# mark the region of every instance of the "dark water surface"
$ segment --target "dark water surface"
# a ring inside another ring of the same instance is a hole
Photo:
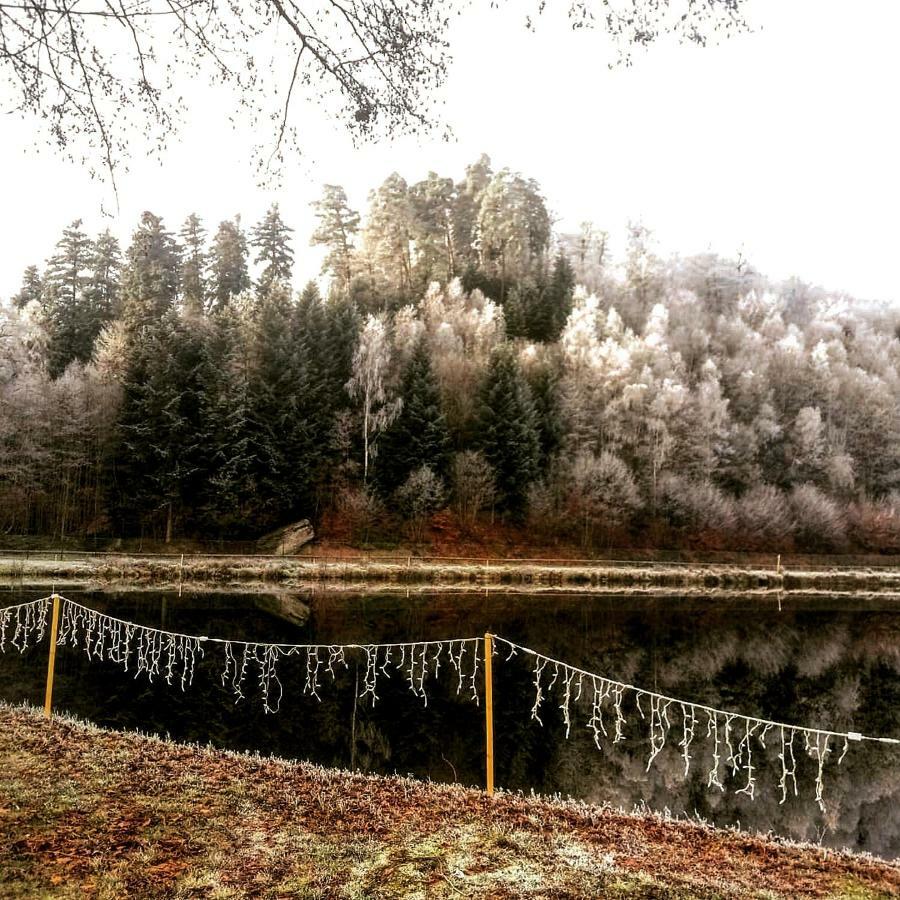
[[[890,736],[900,736],[900,614],[894,598],[775,598],[757,595],[693,598],[596,595],[461,594],[457,593],[379,594],[376,590],[361,597],[325,591],[287,595],[64,592],[73,599],[126,620],[184,633],[269,642],[341,644],[453,639],[492,632],[594,672],[671,695],[724,709],[796,724]],[[446,665],[427,685],[427,708],[400,676],[379,679],[377,704],[356,700],[365,677],[364,655],[348,656],[349,667],[322,681],[321,702],[304,695],[300,660],[288,657],[277,664],[285,693],[278,713],[266,714],[253,691],[240,704],[221,682],[222,646],[209,646],[187,691],[127,674],[113,663],[90,661],[82,650],[59,649],[54,706],[106,726],[147,731],[234,749],[250,749],[337,766],[483,785],[484,707],[474,705]],[[840,745],[828,758],[824,776],[825,813],[815,804],[814,764],[798,751],[798,795],[780,804],[778,740],[754,751],[757,780],[755,800],[735,793],[745,780],[723,777],[725,792],[707,786],[711,745],[698,727],[690,773],[685,779],[678,719],[664,749],[646,772],[648,724],[633,707],[626,710],[628,741],[598,750],[586,726],[591,704],[582,705],[566,740],[558,690],[541,704],[542,727],[529,718],[534,699],[533,668],[525,657],[505,661],[505,654],[495,659],[496,781],[505,788],[561,793],[630,809],[636,805],[838,846],[854,847],[890,857],[900,856],[900,747],[854,743],[839,767]],[[47,641],[20,657],[15,651],[0,655],[0,698],[42,703]],[[38,598],[41,592],[14,590],[0,593],[0,606]]]

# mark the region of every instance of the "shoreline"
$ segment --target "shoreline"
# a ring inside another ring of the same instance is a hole
[[[436,561],[413,557],[346,558],[230,556],[160,556],[121,554],[88,554],[73,552],[37,555],[0,554],[0,579],[25,587],[52,586],[61,581],[82,583],[98,588],[124,584],[190,589],[212,586],[291,588],[301,584],[352,584],[365,587],[373,584],[410,589],[418,586],[476,590],[520,589],[551,593],[562,591],[613,592],[618,590],[707,592],[720,590],[784,594],[811,591],[887,593],[900,593],[900,567],[833,566],[781,567],[781,571],[761,566],[724,563],[678,563],[599,560],[595,563],[555,561],[551,563],[512,560],[475,562]]]

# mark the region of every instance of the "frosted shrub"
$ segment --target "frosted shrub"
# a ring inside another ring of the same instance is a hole
[[[411,538],[415,541],[422,541],[430,516],[440,508],[444,500],[445,492],[443,480],[428,466],[422,466],[412,472],[394,494],[397,506],[408,526]]]
[[[672,476],[666,476],[660,481],[659,500],[659,509],[671,526],[694,534],[705,533],[726,537],[735,531],[737,523],[737,514],[734,500],[709,481],[693,481]]]
[[[783,492],[772,485],[760,485],[751,489],[740,498],[737,504],[737,517],[739,527],[747,542],[752,546],[763,545],[782,546],[793,532],[794,522],[791,509]]]
[[[339,494],[338,505],[339,513],[349,527],[355,541],[367,542],[371,528],[375,521],[382,511],[382,504],[373,490],[365,486],[360,488],[346,488]]]
[[[570,474],[567,507],[570,514],[581,523],[583,545],[588,546],[593,543],[593,535],[598,526],[604,532],[629,524],[634,514],[642,505],[640,494],[628,466],[614,454],[604,450],[598,457],[589,452],[583,452],[576,457]]]
[[[867,550],[879,552],[900,552],[900,497],[895,492],[887,497],[876,501],[870,500],[862,500],[849,506],[847,516],[848,534],[853,543]]]
[[[495,494],[494,472],[491,466],[480,451],[465,451],[455,455],[452,464],[453,501],[460,524],[467,529],[473,527],[479,512],[492,504]]]
[[[811,549],[832,549],[845,543],[846,524],[844,515],[835,503],[814,485],[805,484],[794,487],[789,498],[796,523],[795,532],[798,540]]]

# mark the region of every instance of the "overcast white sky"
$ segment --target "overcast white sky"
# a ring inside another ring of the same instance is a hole
[[[870,298],[900,302],[896,260],[900,239],[900,128],[898,114],[900,4],[887,0],[752,0],[748,12],[758,31],[707,49],[660,46],[636,54],[633,68],[608,71],[610,51],[601,33],[567,31],[561,20],[546,19],[535,34],[524,30],[524,8],[512,0],[499,11],[477,2],[457,21],[450,36],[455,58],[446,87],[446,118],[455,131],[455,141],[404,139],[354,150],[349,137],[311,108],[302,122],[305,157],[291,165],[279,188],[258,188],[245,135],[231,131],[213,99],[160,160],[148,161],[138,153],[120,182],[120,213],[108,218],[101,209],[116,209],[109,191],[79,168],[33,148],[33,124],[3,116],[0,165],[3,175],[0,256],[0,297],[16,291],[24,265],[43,262],[65,224],[81,216],[90,232],[109,227],[126,242],[142,210],[153,209],[175,231],[188,213],[196,210],[210,227],[238,212],[252,224],[276,198],[286,220],[297,228],[298,281],[318,273],[318,256],[305,248],[313,223],[309,205],[326,182],[344,184],[356,208],[364,209],[367,191],[395,169],[412,182],[432,169],[456,179],[481,152],[488,152],[497,168],[508,166],[538,179],[561,230],[573,230],[586,218],[620,236],[628,218],[641,219],[654,230],[661,249],[685,254],[710,249],[731,255],[739,246],[759,269],[777,277],[795,274],[826,287]]]

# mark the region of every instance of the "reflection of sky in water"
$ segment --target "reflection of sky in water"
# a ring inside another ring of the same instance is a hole
[[[889,598],[785,598],[780,604],[770,597],[697,598],[576,595],[438,594],[348,596],[328,592],[290,596],[258,595],[71,594],[75,600],[137,622],[194,634],[285,642],[358,643],[471,637],[489,630],[588,670],[716,707],[798,724],[892,736],[900,735],[900,619]],[[778,739],[755,751],[756,800],[734,794],[743,783],[739,773],[723,793],[707,787],[711,746],[699,727],[689,778],[684,779],[677,714],[668,743],[647,773],[647,724],[633,707],[627,710],[629,741],[597,750],[585,725],[591,709],[583,704],[566,741],[558,693],[547,697],[541,711],[544,729],[530,721],[534,675],[527,659],[495,663],[497,783],[505,787],[563,793],[629,808],[636,804],[816,841],[823,830],[829,845],[854,846],[887,856],[900,856],[900,749],[856,743],[838,768],[839,746],[825,767],[825,815],[815,806],[813,762],[799,752],[799,797],[780,805]],[[252,693],[238,706],[221,681],[221,648],[210,649],[188,691],[135,679],[109,664],[88,664],[84,654],[66,647],[57,658],[56,706],[105,725],[167,733],[174,737],[315,760],[322,763],[480,784],[483,778],[483,712],[458,695],[446,668],[425,709],[399,676],[379,683],[377,706],[354,702],[354,685],[365,681],[359,658],[322,686],[322,704],[301,695],[303,674],[294,658],[278,663],[285,694],[280,712],[266,716]],[[43,647],[20,657],[7,653],[0,661],[0,696],[41,702],[46,652]],[[2,605],[36,597],[38,593],[2,595]]]

